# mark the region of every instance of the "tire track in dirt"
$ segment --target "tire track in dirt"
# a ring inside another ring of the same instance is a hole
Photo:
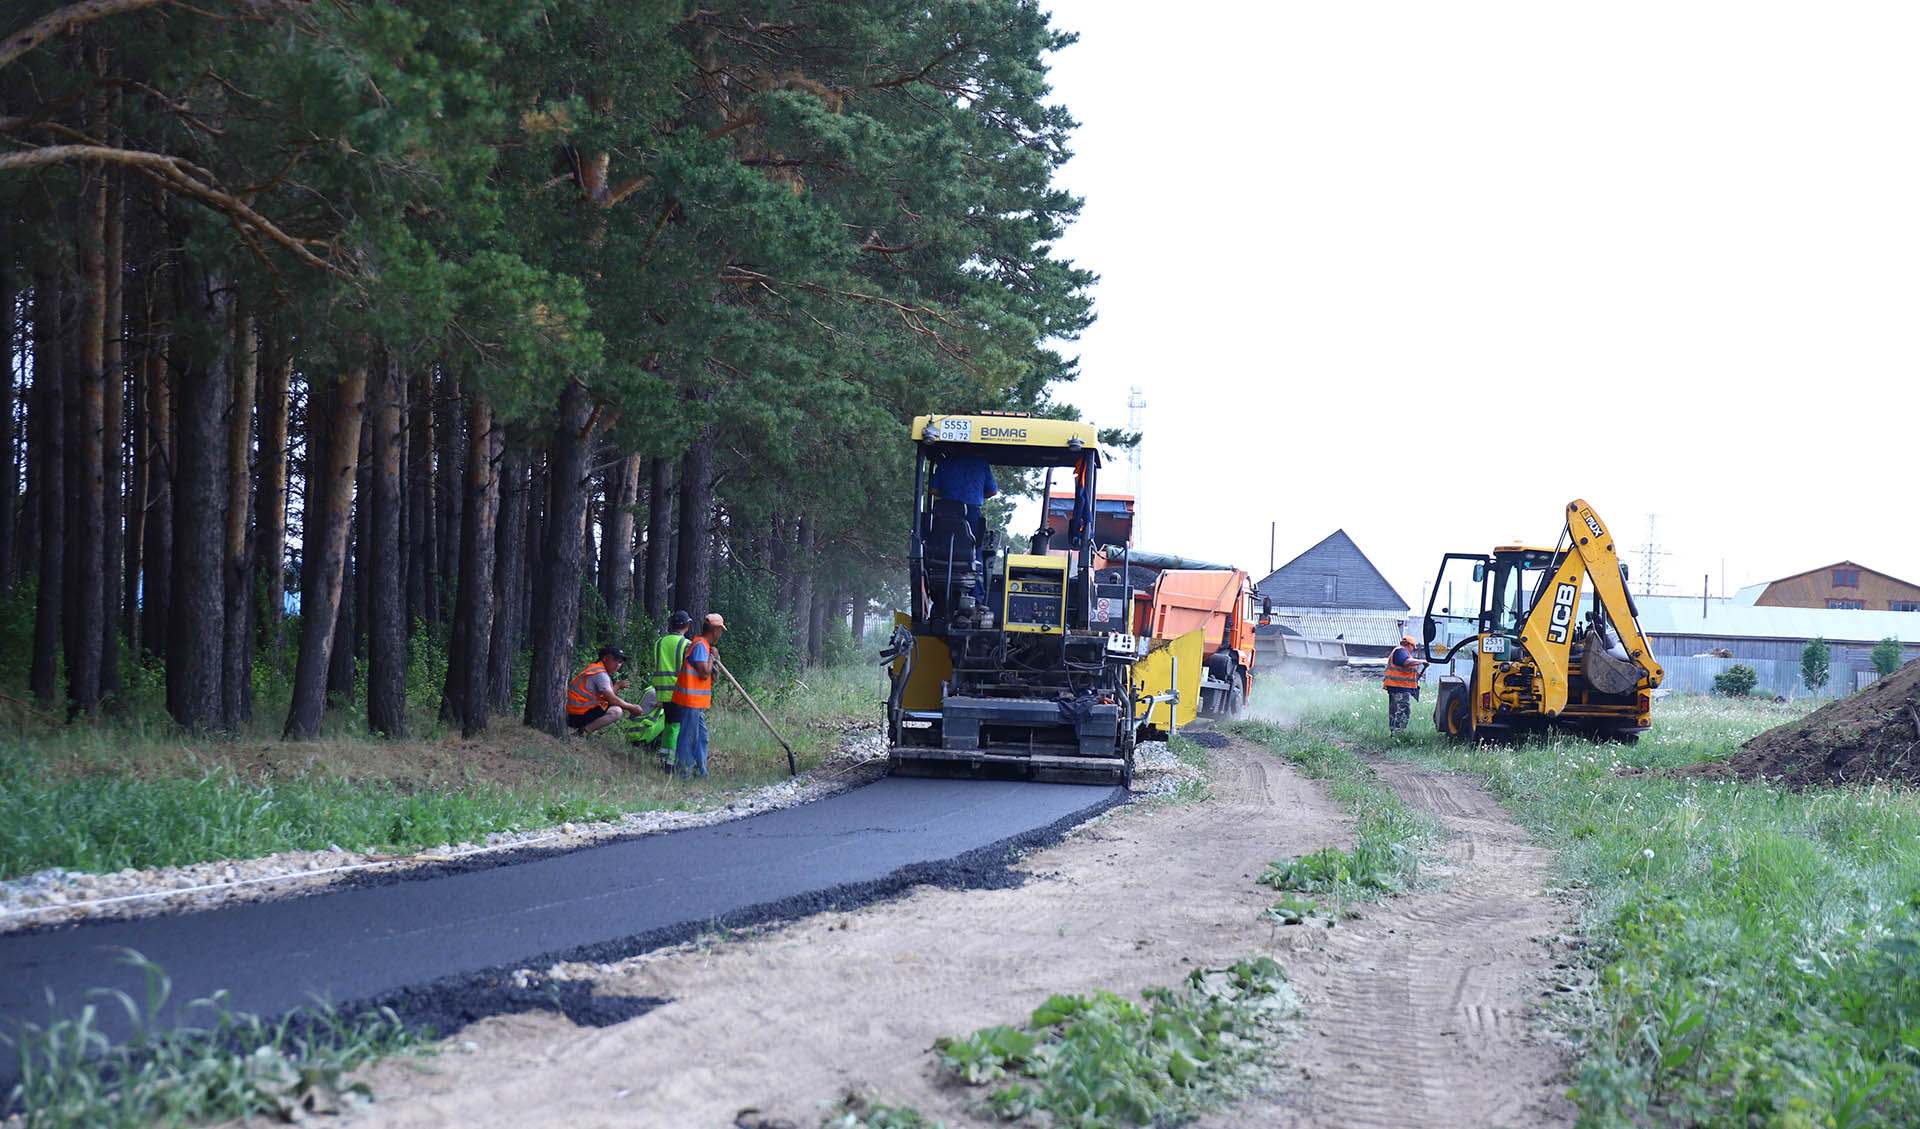
[[[1433,814],[1447,836],[1436,857],[1425,859],[1424,876],[1438,888],[1362,908],[1363,918],[1311,936],[1310,947],[1297,947],[1288,970],[1308,1009],[1303,1035],[1285,1053],[1294,1071],[1277,1094],[1202,1122],[1210,1126],[1268,1125],[1349,1129],[1552,1127],[1571,1125],[1575,1114],[1564,1096],[1564,1051],[1533,1031],[1532,1012],[1553,962],[1547,941],[1570,926],[1571,912],[1544,893],[1552,856],[1511,823],[1490,796],[1466,779],[1377,759],[1373,768],[1407,803]]]
[[[926,888],[849,913],[826,913],[755,935],[710,939],[607,966],[562,969],[597,981],[596,991],[670,998],[650,1013],[608,1029],[578,1029],[561,1017],[535,1014],[486,1020],[459,1036],[472,1050],[415,1063],[396,1059],[371,1071],[378,1104],[344,1119],[343,1129],[504,1129],[532,1124],[727,1127],[743,1107],[810,1127],[840,1094],[869,1090],[955,1128],[999,1124],[968,1108],[982,1094],[955,1089],[935,1074],[932,1041],[996,1023],[1020,1023],[1047,995],[1175,984],[1194,967],[1266,952],[1285,966],[1310,1008],[1301,1036],[1279,1049],[1272,1079],[1245,1103],[1205,1119],[1208,1126],[1561,1126],[1572,1117],[1535,1115],[1552,1101],[1559,1062],[1552,1048],[1533,1039],[1523,1018],[1546,954],[1526,933],[1530,902],[1501,907],[1489,886],[1543,902],[1536,870],[1508,871],[1488,860],[1525,841],[1451,781],[1383,765],[1380,771],[1455,828],[1440,889],[1391,901],[1334,930],[1269,925],[1258,917],[1274,893],[1253,882],[1269,861],[1352,841],[1352,821],[1322,789],[1270,754],[1238,739],[1210,752],[1207,800],[1188,804],[1137,804],[1114,811],[1018,864],[1030,878],[1018,888],[968,891]],[[1552,906],[1545,907],[1538,932],[1552,932]]]

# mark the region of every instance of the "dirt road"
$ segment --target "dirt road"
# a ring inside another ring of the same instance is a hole
[[[1270,926],[1255,919],[1273,893],[1251,881],[1269,861],[1348,841],[1352,825],[1320,789],[1265,752],[1238,740],[1212,752],[1211,795],[1204,803],[1139,805],[1117,811],[1022,863],[1033,879],[1017,890],[927,890],[852,913],[819,916],[765,934],[666,949],[612,967],[571,970],[599,981],[599,991],[670,997],[673,1002],[619,1026],[589,1031],[547,1014],[489,1019],[465,1032],[469,1050],[380,1066],[370,1078],[380,1103],[348,1120],[356,1129],[444,1126],[728,1126],[748,1106],[808,1129],[839,1094],[866,1088],[956,1126],[977,1124],[961,1095],[934,1080],[929,1047],[937,1037],[1022,1018],[1049,994],[1174,983],[1188,968],[1266,952],[1286,966],[1307,1011],[1268,1083],[1238,1106],[1207,1118],[1206,1126],[1555,1126],[1571,1124],[1558,1049],[1531,1034],[1527,1011],[1552,963],[1544,941],[1565,926],[1566,911],[1541,892],[1546,860],[1484,795],[1463,782],[1396,766],[1382,767],[1403,796],[1437,815],[1450,832],[1434,890],[1371,907],[1336,929]]]

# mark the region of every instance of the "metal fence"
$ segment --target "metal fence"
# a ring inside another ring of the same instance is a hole
[[[1751,667],[1759,675],[1752,694],[1792,699],[1816,696],[1804,685],[1800,661],[1655,655],[1665,671],[1662,687],[1677,693],[1713,693],[1715,676],[1737,664]],[[1871,683],[1878,675],[1871,665],[1861,669],[1843,661],[1832,661],[1828,684],[1818,692],[1818,696],[1829,697],[1845,695]]]

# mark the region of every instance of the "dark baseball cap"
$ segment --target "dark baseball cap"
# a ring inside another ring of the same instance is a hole
[[[629,657],[628,653],[620,647],[612,644],[605,644],[600,648],[598,653],[600,657],[612,657],[625,662]]]
[[[670,617],[670,629],[681,629],[691,624],[693,618],[689,612],[682,610],[675,610]]]

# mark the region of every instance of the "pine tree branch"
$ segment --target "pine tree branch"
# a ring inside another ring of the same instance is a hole
[[[0,67],[7,66],[48,38],[61,31],[70,31],[78,25],[119,14],[169,4],[173,0],[82,0],[47,14],[38,20],[0,40]]]
[[[68,162],[95,161],[128,166],[179,195],[202,203],[232,220],[245,236],[250,228],[274,242],[306,264],[335,275],[344,275],[343,269],[316,256],[303,241],[287,233],[233,195],[211,185],[212,175],[183,159],[165,154],[103,146],[72,144],[0,154],[0,172]]]

